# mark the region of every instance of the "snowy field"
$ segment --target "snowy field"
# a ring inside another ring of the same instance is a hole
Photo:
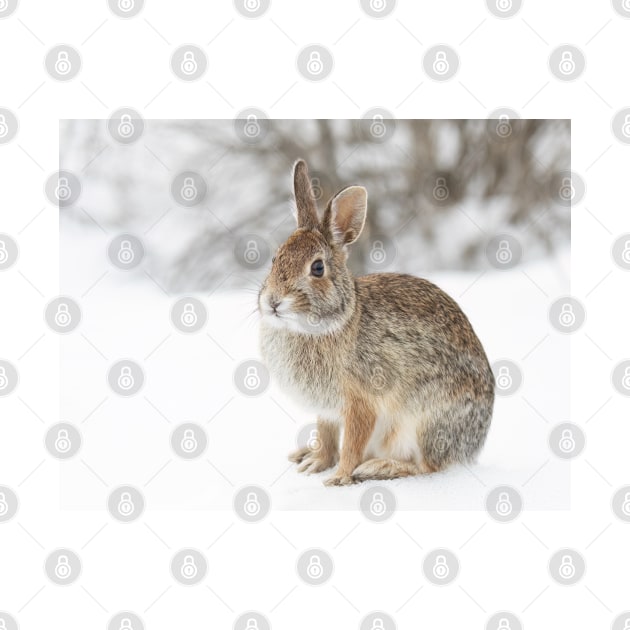
[[[61,420],[78,426],[83,436],[80,455],[62,464],[62,502],[66,508],[104,509],[109,488],[127,483],[141,489],[149,509],[231,509],[234,494],[245,485],[258,485],[269,491],[274,509],[299,510],[354,510],[367,487],[383,484],[395,493],[398,509],[429,510],[482,510],[489,491],[503,483],[517,488],[529,510],[568,509],[570,498],[570,464],[551,453],[548,442],[553,426],[569,420],[570,339],[549,325],[548,310],[553,299],[569,293],[569,254],[511,270],[464,273],[438,273],[427,276],[456,299],[470,319],[492,363],[504,358],[516,362],[523,374],[522,386],[512,396],[498,396],[489,437],[477,464],[434,475],[386,482],[371,482],[343,488],[325,488],[322,483],[331,471],[306,477],[287,461],[287,454],[294,449],[300,429],[316,420],[289,400],[274,384],[258,397],[246,397],[235,387],[233,373],[239,362],[258,357],[258,325],[253,290],[195,295],[207,306],[208,322],[198,333],[184,334],[172,327],[169,310],[180,295],[167,295],[142,269],[127,273],[113,268],[104,254],[113,235],[64,223],[61,234],[61,293],[77,297],[83,311],[80,329],[61,338]],[[112,364],[126,357],[142,364],[146,378],[142,390],[128,398],[118,396],[108,387],[107,372]],[[171,448],[171,435],[177,426],[190,421],[205,428],[208,448],[195,460],[180,459]]]

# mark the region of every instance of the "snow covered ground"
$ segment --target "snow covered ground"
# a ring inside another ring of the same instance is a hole
[[[62,499],[65,507],[103,509],[110,488],[127,483],[142,490],[148,509],[230,509],[237,489],[252,484],[266,488],[276,509],[298,510],[357,509],[361,495],[369,486],[386,485],[395,493],[399,509],[430,510],[482,510],[489,491],[504,483],[518,488],[528,509],[567,509],[570,501],[570,463],[555,457],[547,444],[552,427],[569,419],[570,340],[549,324],[548,307],[555,298],[569,293],[569,254],[506,271],[431,274],[430,278],[454,297],[468,315],[492,362],[502,359],[514,361],[523,372],[523,385],[513,395],[497,397],[493,422],[487,443],[476,465],[426,477],[384,482],[370,482],[350,487],[327,488],[321,483],[331,472],[305,477],[285,457],[295,448],[298,431],[316,419],[290,401],[274,384],[259,397],[246,397],[235,387],[233,373],[239,362],[258,357],[257,316],[253,314],[255,295],[251,290],[195,296],[208,307],[208,323],[195,334],[182,334],[171,325],[170,309],[180,295],[167,295],[142,269],[129,272],[114,270],[104,254],[113,235],[64,223],[61,234],[61,293],[78,298],[83,315],[79,330],[61,338],[61,419],[80,427],[83,442],[79,455],[62,466]],[[107,370],[122,357],[132,359],[144,366],[145,384],[137,395],[126,398],[115,395],[107,384]],[[182,460],[171,450],[170,437],[177,426],[188,421],[203,426],[209,440],[204,454],[195,460]]]

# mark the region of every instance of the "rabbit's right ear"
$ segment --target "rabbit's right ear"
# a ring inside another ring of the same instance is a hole
[[[310,230],[316,229],[319,225],[319,221],[317,213],[317,208],[307,167],[305,161],[300,159],[294,164],[294,192],[297,211],[297,222],[298,228],[302,228]]]

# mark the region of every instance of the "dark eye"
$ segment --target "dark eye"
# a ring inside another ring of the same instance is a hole
[[[311,274],[316,277],[323,277],[325,268],[323,261],[318,259],[313,262],[311,266]]]
[[[272,259],[272,264],[275,263],[276,257],[277,256],[273,256]]]

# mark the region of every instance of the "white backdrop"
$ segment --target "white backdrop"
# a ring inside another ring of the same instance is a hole
[[[393,12],[380,20],[367,16],[359,2],[301,5],[275,0],[260,19],[246,19],[230,3],[148,3],[136,17],[121,20],[104,3],[61,2],[7,4],[0,22],[0,106],[14,113],[20,125],[16,137],[0,144],[0,231],[11,235],[19,244],[19,260],[1,273],[0,356],[18,367],[20,385],[9,395],[0,397],[0,485],[12,488],[20,499],[16,516],[0,524],[0,606],[22,629],[103,627],[122,610],[134,611],[148,628],[231,626],[244,611],[255,610],[268,617],[273,628],[358,628],[370,610],[386,611],[400,628],[484,628],[496,611],[512,611],[526,628],[608,627],[630,604],[625,576],[630,559],[627,524],[610,508],[614,492],[630,482],[628,399],[612,385],[612,368],[630,356],[627,316],[629,306],[628,275],[611,257],[612,244],[630,228],[626,184],[630,149],[614,135],[613,116],[629,105],[625,62],[630,52],[630,21],[607,2],[577,10],[573,2],[525,3],[512,19],[498,19],[483,2],[398,2]],[[370,522],[359,511],[273,511],[262,523],[248,524],[229,511],[148,510],[131,525],[114,521],[105,510],[61,510],[59,464],[43,448],[46,428],[59,421],[59,337],[47,327],[42,314],[47,303],[59,293],[57,212],[44,195],[44,182],[58,167],[58,118],[106,118],[120,106],[132,106],[148,118],[230,118],[250,105],[274,117],[356,118],[377,105],[400,117],[484,117],[504,105],[526,118],[572,118],[572,169],[586,181],[586,195],[572,210],[572,294],[586,306],[586,322],[572,337],[572,422],[580,425],[586,434],[586,449],[572,461],[572,503],[569,511],[524,511],[514,522],[498,524],[485,511],[400,511],[382,525]],[[295,571],[298,556],[311,546],[329,551],[335,564],[331,579],[319,589],[304,583]],[[71,43],[82,55],[81,73],[70,82],[56,82],[45,71],[44,56],[56,43]],[[296,57],[302,48],[315,41],[328,47],[334,58],[334,69],[324,81],[310,82],[297,72]],[[170,56],[185,42],[205,49],[209,64],[202,80],[182,82],[170,71]],[[207,575],[197,586],[186,588],[171,577],[170,561],[181,548],[198,548],[207,560]],[[76,551],[83,565],[79,579],[67,588],[53,583],[44,572],[45,559],[58,547]],[[422,68],[423,53],[442,41],[457,50],[461,67],[448,82],[433,81]],[[452,549],[461,566],[455,582],[437,587],[423,575],[422,562],[434,548]],[[574,585],[564,587],[551,577],[548,566],[552,554],[566,546],[585,558],[585,576]],[[585,55],[585,70],[573,81],[562,81],[549,71],[548,60],[556,47],[569,41]]]

